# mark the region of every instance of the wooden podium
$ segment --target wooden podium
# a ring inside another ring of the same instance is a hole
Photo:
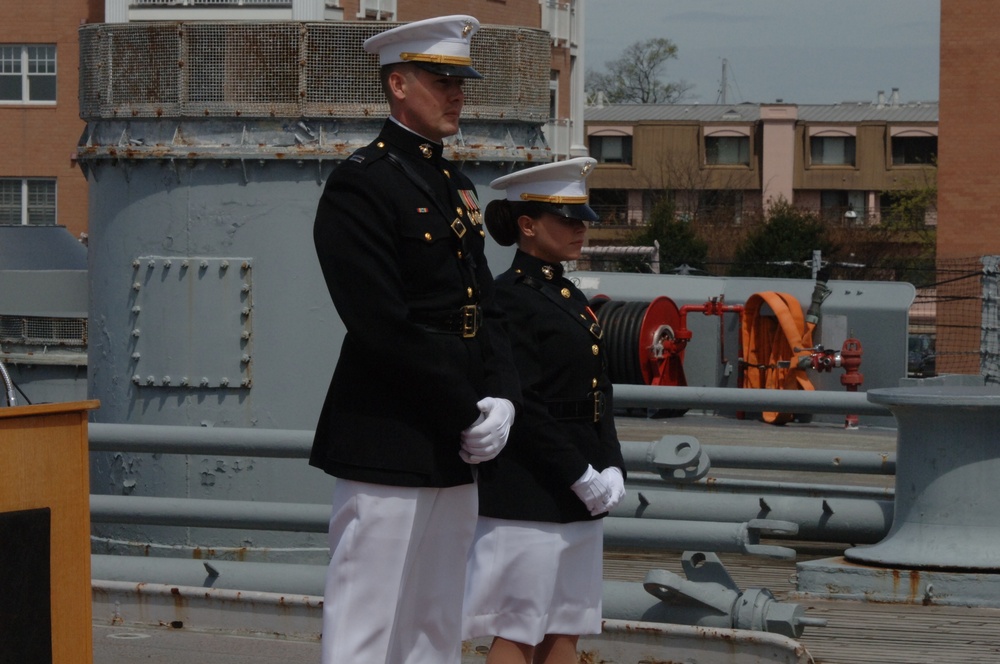
[[[93,656],[87,411],[100,407],[98,400],[0,408],[0,663],[89,664]]]

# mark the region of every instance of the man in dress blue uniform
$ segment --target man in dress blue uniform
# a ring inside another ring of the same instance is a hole
[[[337,477],[330,528],[331,561],[326,583],[322,656],[323,664],[457,664],[460,660],[465,557],[475,528],[478,504],[473,472],[474,464],[494,458],[504,446],[520,397],[518,378],[493,297],[493,282],[484,254],[482,218],[473,183],[442,156],[444,138],[457,133],[464,98],[463,81],[481,76],[472,66],[469,41],[480,25],[472,16],[446,16],[399,26],[366,40],[365,49],[380,56],[380,78],[391,112],[376,140],[353,154],[330,175],[319,204],[314,229],[314,241],[327,286],[347,332],[317,428],[310,463]]]

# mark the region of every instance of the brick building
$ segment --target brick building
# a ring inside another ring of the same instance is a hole
[[[74,163],[75,146],[85,126],[79,115],[77,92],[78,66],[77,28],[83,23],[102,20],[103,4],[102,0],[8,0],[4,3],[5,20],[0,26],[0,141],[5,155],[0,162],[0,224],[59,224],[78,237],[87,230],[87,181]]]
[[[941,0],[940,81],[940,137],[938,206],[939,214],[937,253],[939,275],[948,270],[984,273],[979,257],[1000,254],[1000,226],[998,219],[1000,200],[1000,174],[994,164],[1000,148],[1000,131],[991,112],[1000,102],[1000,20],[994,0]],[[981,291],[978,280],[952,278],[938,288],[938,371],[944,373],[980,373],[982,363],[997,360],[996,354],[985,351],[997,346],[997,320],[982,321]],[[962,352],[967,349],[983,349],[978,352]]]

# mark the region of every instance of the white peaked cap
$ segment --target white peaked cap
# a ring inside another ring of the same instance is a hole
[[[503,176],[490,183],[491,188],[506,191],[506,199],[510,201],[532,201],[550,203],[557,205],[585,205],[588,199],[585,180],[598,160],[590,157],[578,157],[562,161],[532,167]]]
[[[364,48],[368,53],[378,54],[381,66],[402,62],[410,62],[435,71],[434,67],[443,69],[438,73],[460,76],[480,77],[472,67],[470,52],[471,37],[479,30],[480,24],[476,18],[466,15],[448,15],[404,24],[375,35],[364,41]]]

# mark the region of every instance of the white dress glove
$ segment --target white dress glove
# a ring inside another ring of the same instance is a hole
[[[487,397],[476,403],[482,415],[471,426],[462,432],[460,456],[466,463],[475,464],[495,458],[505,446],[514,417],[514,406],[508,399]]]
[[[619,468],[611,466],[599,473],[591,466],[587,470],[581,478],[571,486],[573,490],[585,505],[593,517],[609,511],[619,504],[625,495],[623,476]]]
[[[611,466],[601,471],[600,475],[604,480],[608,487],[608,497],[603,507],[603,511],[610,511],[616,507],[624,498],[626,494],[622,472],[618,467]]]
[[[609,492],[609,488],[605,479],[601,474],[597,473],[593,466],[589,465],[587,470],[571,487],[593,516],[606,512],[604,505]]]

